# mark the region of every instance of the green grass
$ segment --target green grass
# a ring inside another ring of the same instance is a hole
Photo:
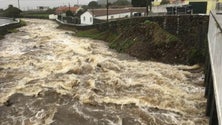
[[[26,26],[27,25],[25,21],[24,20],[20,20],[20,26]]]
[[[130,39],[126,39],[124,40],[122,39],[117,37],[117,39],[109,44],[109,47],[113,49],[115,49],[119,52],[126,52],[124,51],[131,47],[134,43],[138,42]]]
[[[89,29],[91,30],[78,31],[76,34],[76,36],[81,37],[85,37],[94,39],[103,40],[109,43],[109,47],[113,49],[115,49],[120,52],[124,52],[127,49],[132,45],[136,42],[135,41],[128,39],[123,39],[121,38],[121,34],[119,34],[109,31],[109,30],[101,32],[96,29]]]
[[[101,32],[96,29],[89,29],[91,30],[78,31],[76,34],[76,36],[81,37],[85,37],[94,39],[103,40],[109,42],[113,41],[116,37],[116,34],[112,33],[108,31],[105,31]]]
[[[13,28],[14,29],[8,29],[8,33],[14,33],[18,32],[18,30]]]
[[[76,34],[76,36],[81,37],[86,37],[94,39],[96,36],[97,35],[99,34],[99,31],[95,29],[89,29],[91,30],[78,31]]]
[[[33,13],[24,13],[23,12],[22,17],[27,18],[33,18],[44,19],[48,19],[49,18],[49,14],[45,14]]]

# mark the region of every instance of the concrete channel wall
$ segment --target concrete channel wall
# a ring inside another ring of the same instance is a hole
[[[108,26],[112,29],[113,28],[123,28],[136,25],[143,23],[147,20],[149,20],[157,23],[164,29],[170,33],[175,35],[179,37],[182,41],[187,42],[187,44],[192,44],[196,43],[201,45],[199,46],[202,47],[203,43],[207,37],[208,26],[209,16],[205,15],[164,15],[160,16],[155,16],[141,17],[124,19],[115,21],[110,21]],[[59,20],[57,20],[58,23],[63,25],[67,25],[76,29],[86,29],[97,28],[107,30],[107,23],[100,23],[92,25],[82,25],[65,23]]]
[[[10,18],[4,18],[0,17],[0,22],[2,18],[2,23],[0,25],[0,39],[3,38],[4,35],[8,33],[9,33],[9,29],[13,29],[19,27],[20,23],[20,20],[18,19],[14,20]]]
[[[207,57],[206,61],[205,80],[206,89],[205,93],[205,97],[207,97],[206,115],[209,116],[209,125],[222,125],[222,76],[221,78],[222,70],[222,17],[221,13],[219,13],[215,11],[211,11],[210,16],[209,26],[208,35],[208,42],[209,54]]]
[[[4,17],[0,17],[0,27],[1,27],[13,24],[19,23],[21,21],[19,19],[15,19],[15,20],[11,18]]]

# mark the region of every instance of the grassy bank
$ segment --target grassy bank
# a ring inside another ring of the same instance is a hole
[[[76,30],[76,27],[60,25],[60,28],[68,30],[76,31],[76,36],[81,37],[86,37],[94,39],[102,40],[108,42],[110,48],[115,49],[119,52],[127,53],[132,56],[136,57],[141,60],[148,60],[161,62],[173,64],[187,64],[192,65],[197,63],[204,64],[205,58],[206,46],[206,42],[205,37],[199,37],[207,33],[207,29],[203,28],[202,33],[198,31],[202,27],[202,23],[199,23],[199,17],[193,17],[191,22],[184,22],[180,25],[184,28],[180,28],[180,34],[175,33],[177,28],[174,21],[178,19],[176,18],[168,17],[172,23],[166,26],[167,31],[163,29],[163,25],[160,26],[161,23],[155,23],[159,21],[154,22],[147,19],[143,20],[144,18],[129,19],[125,20],[117,21],[110,22],[109,24],[99,24],[88,30]],[[192,18],[184,16],[186,17],[181,17],[182,19]],[[205,24],[208,20],[204,20]],[[164,19],[159,19],[160,21]]]
[[[75,36],[82,37],[86,37],[94,39],[103,40],[109,43],[109,47],[118,51],[119,52],[127,53],[142,60],[147,60],[158,61],[166,63],[178,63],[183,64],[188,62],[183,60],[187,60],[186,49],[181,40],[177,37],[176,36],[169,33],[160,27],[157,23],[148,20],[143,23],[141,23],[137,25],[126,27],[112,28],[116,26],[111,25],[113,27],[101,28],[106,30],[101,30],[100,31],[101,27],[88,30],[78,31]]]
[[[16,24],[12,24],[7,26],[0,27],[0,39],[3,39],[5,37],[3,36],[9,33],[12,33],[17,32],[17,29],[15,29],[26,25],[25,21],[21,20],[20,22]]]

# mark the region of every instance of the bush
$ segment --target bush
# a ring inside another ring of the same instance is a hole
[[[9,5],[7,9],[3,12],[3,16],[8,17],[15,18],[20,17],[20,13],[23,12],[21,10],[15,7],[12,6],[14,5]]]

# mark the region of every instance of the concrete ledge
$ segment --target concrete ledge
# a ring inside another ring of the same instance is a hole
[[[208,97],[208,100],[209,104],[207,110],[208,112],[212,112],[214,107],[210,106],[212,102],[209,101],[210,100],[215,100],[215,110],[214,114],[210,113],[210,125],[216,125],[218,124],[214,123],[211,122],[213,117],[217,116],[218,122],[219,125],[222,125],[222,83],[221,85],[222,79],[221,75],[222,73],[222,16],[221,14],[217,14],[216,11],[211,11],[210,16],[209,26],[208,37],[209,55],[210,62],[211,66],[211,73],[209,74],[212,74],[212,82],[208,83],[209,84],[206,89],[209,89],[209,86],[212,86],[212,90],[214,90],[210,92],[212,93],[208,92],[208,95],[213,95]]]
[[[20,19],[16,19],[15,21],[11,18],[4,17],[0,17],[0,19],[5,19],[12,20],[14,22],[7,23],[0,25],[0,27],[6,26],[9,25],[16,24],[20,23]]]

